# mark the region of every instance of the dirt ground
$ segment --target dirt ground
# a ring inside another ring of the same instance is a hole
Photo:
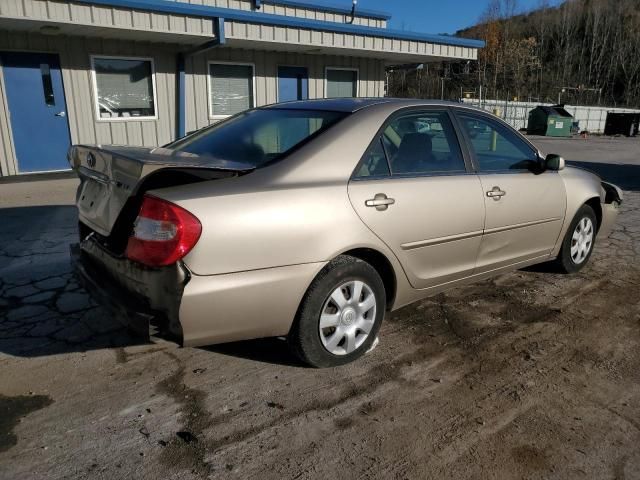
[[[584,161],[625,188],[626,199],[615,233],[597,245],[589,267],[571,277],[536,268],[519,271],[431,298],[391,314],[384,323],[378,348],[357,363],[335,369],[313,370],[296,363],[280,340],[270,339],[199,349],[182,349],[170,343],[139,344],[79,289],[68,266],[68,243],[76,239],[72,180],[0,185],[0,479],[138,478],[195,479],[352,479],[467,478],[640,479],[640,140],[621,140],[618,145],[537,139],[544,151],[564,154],[572,160]],[[617,154],[630,148],[629,160],[615,162]]]

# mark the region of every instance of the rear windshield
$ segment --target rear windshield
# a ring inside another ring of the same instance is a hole
[[[333,125],[346,116],[344,112],[323,111],[313,110],[259,109],[245,112],[213,126],[197,132],[166,146],[177,152],[186,152],[198,155],[205,155],[248,164],[259,167],[282,158],[288,153]]]

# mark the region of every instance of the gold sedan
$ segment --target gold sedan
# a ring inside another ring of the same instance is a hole
[[[72,248],[77,270],[86,288],[132,327],[145,333],[159,329],[173,335],[186,347],[272,336],[286,336],[295,354],[313,366],[328,367],[354,361],[374,345],[385,313],[449,288],[541,262],[553,261],[565,273],[577,272],[588,262],[597,238],[609,233],[622,201],[621,190],[586,171],[565,166],[562,157],[543,154],[525,138],[495,116],[459,104],[382,98],[321,100],[288,103],[250,110],[157,149],[76,145],[70,149],[69,160],[81,179],[78,195],[80,243]]]

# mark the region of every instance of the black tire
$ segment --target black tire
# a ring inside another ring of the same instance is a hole
[[[293,353],[302,361],[316,368],[322,368],[340,366],[351,362],[362,356],[371,346],[377,337],[386,309],[386,295],[383,282],[377,271],[368,263],[358,258],[342,255],[333,260],[318,274],[309,287],[301,303],[293,325],[288,337],[288,343]],[[369,334],[361,345],[350,353],[339,355],[329,352],[322,343],[320,332],[320,316],[331,294],[342,285],[350,281],[362,281],[369,287],[375,298],[375,319]]]
[[[590,206],[585,204],[578,211],[571,223],[564,237],[559,255],[555,260],[555,264],[561,272],[569,274],[576,273],[582,269],[588,263],[594,248],[597,231],[597,219],[594,211]],[[586,256],[580,263],[576,263],[572,257],[571,252],[573,235],[578,224],[586,218],[590,219],[593,229],[593,238]]]

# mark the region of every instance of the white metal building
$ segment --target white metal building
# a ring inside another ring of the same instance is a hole
[[[387,29],[388,14],[355,8],[307,4],[292,0],[0,0],[0,175],[67,169],[65,153],[70,143],[115,144],[150,146],[162,145],[178,137],[247,108],[288,100],[344,96],[384,96],[384,69],[387,64],[421,63],[446,59],[476,60],[481,41]]]

